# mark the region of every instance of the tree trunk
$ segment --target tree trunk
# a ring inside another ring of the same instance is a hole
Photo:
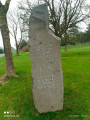
[[[67,45],[65,44],[64,52],[65,51],[67,51]]]
[[[19,55],[18,47],[16,47],[16,55]]]
[[[17,40],[16,42],[16,55],[19,55],[19,47],[17,43]]]
[[[4,48],[5,56],[6,70],[5,76],[17,76],[15,74],[13,62],[11,50],[10,40],[9,35],[9,30],[7,24],[6,15],[4,18],[4,23],[1,28],[1,32],[3,40]],[[3,22],[2,21],[2,23],[3,23]]]
[[[64,51],[67,51],[67,33],[65,33],[65,44]]]

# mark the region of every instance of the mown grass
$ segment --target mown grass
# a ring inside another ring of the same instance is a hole
[[[19,56],[13,55],[14,62],[16,74],[19,75],[19,78],[7,78],[8,82],[8,83],[3,86],[0,85],[0,120],[90,120],[90,45],[86,46],[88,47],[83,46],[83,47],[77,49],[77,48],[68,49],[65,53],[61,47],[62,60],[62,64],[64,77],[64,109],[61,111],[54,112],[50,113],[40,114],[38,113],[34,106],[32,94],[31,85],[31,66],[29,58],[29,54],[27,53],[20,52],[20,54]],[[1,58],[0,59],[0,76],[2,76],[4,74],[5,70],[5,58],[3,57]],[[10,118],[5,118],[4,115],[4,111],[12,111],[16,112],[11,114],[15,114],[20,116],[15,118],[14,117]]]

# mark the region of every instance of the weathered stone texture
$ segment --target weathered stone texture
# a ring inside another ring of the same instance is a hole
[[[46,22],[41,19],[40,18],[40,11],[39,14],[39,18],[38,19],[36,13],[35,15],[34,13],[34,10],[38,10],[39,11],[39,8],[43,7],[45,10],[43,11],[47,13],[47,9],[46,5],[41,5],[35,8],[34,7],[32,14],[30,18],[30,38],[29,42],[30,46],[30,55],[31,65],[32,83],[32,89],[34,101],[35,106],[37,110],[41,113],[50,112],[63,109],[63,77],[61,61],[60,50],[60,39],[54,35],[53,34],[50,30],[49,32],[47,19],[46,18]],[[43,14],[45,15],[44,17],[48,18],[48,14]],[[38,12],[35,12],[38,14]],[[35,16],[36,15],[36,18]]]

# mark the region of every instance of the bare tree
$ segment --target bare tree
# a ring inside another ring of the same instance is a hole
[[[16,76],[14,69],[13,61],[12,57],[11,48],[9,35],[9,31],[7,23],[7,18],[6,17],[9,7],[10,1],[12,0],[6,0],[5,6],[4,4],[3,6],[0,0],[0,27],[3,40],[4,50],[5,56],[6,68],[6,72],[4,76],[4,78],[8,76]]]
[[[89,13],[86,14],[84,10],[84,0],[59,0],[59,2],[56,2],[56,0],[44,0],[47,5],[48,5],[49,9],[49,18],[50,22],[49,20],[51,26],[51,30],[55,33],[55,35],[61,38],[62,40],[62,36],[64,36],[66,34],[67,30],[71,29],[71,28],[76,26],[79,23],[85,20],[89,14]]]
[[[18,12],[18,10],[14,10],[16,11],[10,11],[8,14],[8,22],[10,34],[14,37],[16,46],[16,55],[19,55],[19,47],[22,41],[22,36],[23,26],[21,24],[20,20],[20,16]],[[19,32],[19,37],[21,38],[18,38],[18,34]]]
[[[21,30],[23,26],[22,36],[27,42],[29,38],[29,33],[28,35],[29,31],[29,18],[31,14],[31,10],[33,6],[31,6],[31,4],[30,0],[22,0],[19,2],[19,6],[18,7],[20,12],[20,16],[21,22],[20,21],[21,26]]]
[[[39,4],[46,3],[49,9],[49,18],[50,28],[54,33],[54,34],[62,39],[62,36],[67,36],[64,34],[68,34],[66,32],[73,27],[77,26],[77,24],[83,21],[88,17],[89,17],[89,12],[86,13],[85,11],[85,7],[86,7],[84,3],[84,0],[58,0],[60,1],[56,0],[38,0],[37,4]],[[25,11],[23,16],[27,16],[26,15],[30,16],[30,14],[29,14],[32,7],[31,6],[31,2],[30,4],[29,0],[26,0],[27,5],[25,5],[25,1],[21,2],[21,9]],[[22,17],[22,18],[24,21],[28,21],[29,17]],[[67,42],[65,45],[67,46]],[[27,20],[25,19],[27,18]],[[28,27],[28,24],[27,25]],[[66,50],[66,47],[65,48]]]

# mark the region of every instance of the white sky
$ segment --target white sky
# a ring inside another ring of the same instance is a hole
[[[10,7],[10,9],[14,9],[17,5],[17,2],[21,0],[11,0]],[[11,46],[15,48],[15,43],[14,39],[10,34],[10,38]],[[2,37],[1,34],[1,30],[0,32],[0,47],[3,47]],[[86,30],[86,26],[83,22],[81,25],[80,23],[80,28],[82,25],[82,29],[83,31]],[[33,3],[37,2],[37,0],[31,0],[31,3]],[[4,4],[6,0],[0,0],[3,4]],[[90,4],[90,0],[87,0],[87,3]]]

